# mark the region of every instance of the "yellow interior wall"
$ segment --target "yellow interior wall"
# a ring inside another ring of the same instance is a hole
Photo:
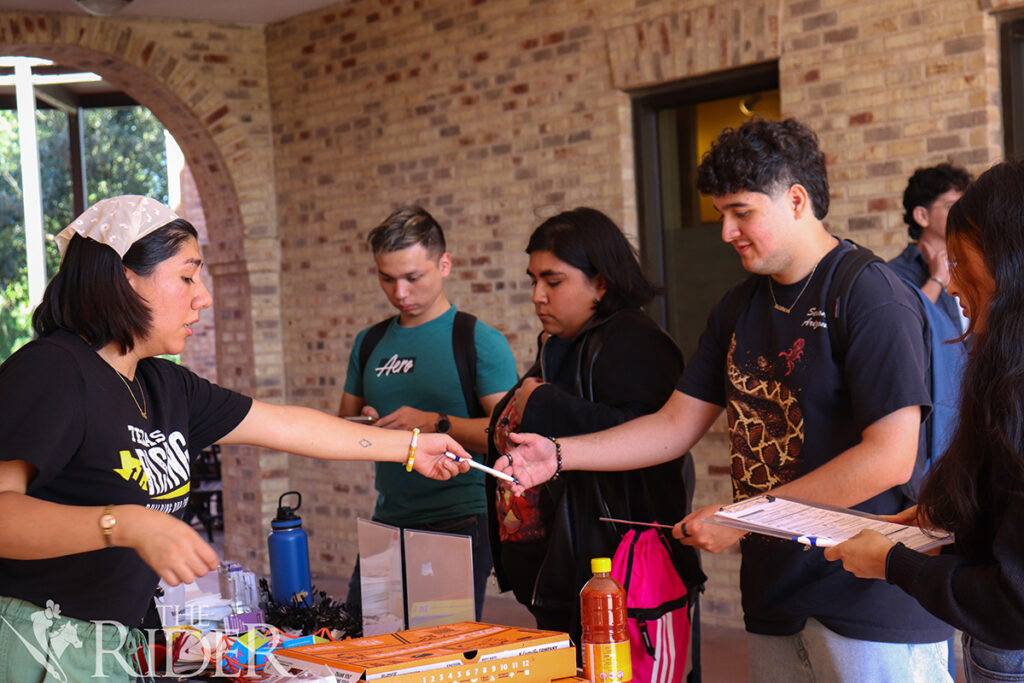
[[[778,120],[781,116],[779,90],[771,90],[697,104],[697,164],[711,148],[711,144],[725,127],[737,127],[755,115],[770,120]],[[719,215],[713,205],[711,196],[700,195],[700,214],[702,222],[717,222]],[[750,103],[754,98],[758,98],[749,115],[740,108],[743,103]]]

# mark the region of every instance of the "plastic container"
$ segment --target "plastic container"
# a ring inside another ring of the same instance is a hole
[[[218,571],[218,585],[220,594],[223,599],[234,600],[234,588],[230,576],[231,572],[241,570],[241,565],[235,562],[229,561],[223,561],[219,564]]]
[[[626,591],[609,573],[611,568],[611,558],[592,558],[591,565],[593,576],[584,586],[580,593],[582,632],[581,642],[584,676],[592,683],[622,683],[633,680],[629,639],[627,628]]]
[[[271,594],[275,601],[282,604],[291,604],[297,600],[307,605],[311,604],[311,582],[307,534],[302,528],[302,519],[295,513],[301,506],[301,494],[295,490],[281,494],[276,518],[271,521],[271,531],[268,537],[268,546],[271,575]],[[294,508],[283,505],[283,499],[291,494],[297,496],[298,501]]]

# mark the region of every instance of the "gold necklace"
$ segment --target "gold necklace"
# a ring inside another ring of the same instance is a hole
[[[145,394],[137,375],[134,381],[138,383],[140,390],[140,394],[142,397],[142,403],[141,407],[135,397],[133,392],[130,386],[121,373],[115,369],[117,375],[128,390],[133,400],[143,419],[148,419]]]
[[[788,315],[795,306],[808,286],[812,279],[818,265],[822,259],[819,259],[808,276],[806,281],[792,304],[787,308],[778,304],[774,293],[773,284],[773,278],[769,275],[769,288],[775,310],[782,312]]]

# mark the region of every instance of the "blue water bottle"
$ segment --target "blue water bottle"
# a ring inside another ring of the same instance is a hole
[[[277,516],[271,521],[271,531],[268,537],[268,545],[271,575],[271,593],[276,602],[287,605],[297,601],[307,605],[311,605],[311,582],[307,534],[302,528],[302,519],[294,513],[301,505],[301,494],[296,491],[290,491],[280,495]],[[294,494],[298,499],[295,507],[283,506],[283,498]]]

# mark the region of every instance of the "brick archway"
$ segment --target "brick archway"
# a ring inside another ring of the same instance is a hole
[[[212,74],[202,68],[203,60],[171,40],[183,30],[161,22],[117,21],[67,15],[0,12],[0,54],[39,57],[96,73],[151,110],[178,142],[194,177],[205,215],[210,240],[203,253],[214,281],[218,383],[249,395],[270,400],[280,398],[283,382],[280,345],[266,339],[280,324],[279,275],[280,269],[273,198],[272,149],[269,134],[269,114],[257,105],[266,94],[265,79],[256,81],[252,88],[257,106],[247,109],[224,95],[222,72]],[[252,540],[251,519],[261,519],[263,477],[260,461],[249,448],[233,447],[224,451],[225,553],[234,559],[260,559],[259,543]],[[243,489],[236,482],[260,481],[260,487]],[[254,335],[260,330],[259,362],[254,351]]]
[[[242,256],[242,231],[241,207],[217,137],[228,132],[233,123],[229,107],[193,66],[128,26],[116,27],[96,20],[58,15],[20,15],[0,15],[0,53],[44,58],[97,73],[148,108],[174,136],[183,150],[197,183],[208,220],[216,227],[211,245],[216,250],[216,263],[237,260]]]

